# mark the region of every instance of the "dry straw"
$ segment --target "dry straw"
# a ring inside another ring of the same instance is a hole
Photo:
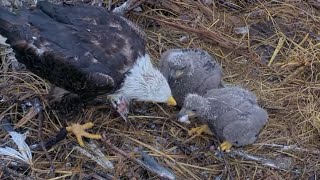
[[[91,120],[96,124],[92,132],[105,131],[111,143],[131,156],[138,158],[139,154],[135,153],[134,148],[142,148],[162,165],[172,170],[178,179],[212,179],[216,177],[239,179],[305,179],[316,176],[320,167],[319,155],[312,149],[319,149],[320,139],[320,81],[320,3],[316,1],[292,1],[226,0],[212,1],[176,0],[154,1],[148,0],[142,6],[143,12],[130,12],[127,16],[142,27],[148,35],[148,49],[156,65],[161,53],[171,48],[201,48],[216,56],[223,67],[225,82],[240,85],[256,93],[260,104],[269,112],[270,120],[259,136],[257,144],[237,149],[256,156],[272,159],[282,157],[291,158],[289,169],[281,170],[271,168],[253,160],[230,155],[222,155],[210,149],[216,138],[205,135],[198,137],[189,137],[187,130],[199,124],[186,125],[178,123],[175,118],[176,110],[162,105],[149,104],[145,107],[139,103],[133,106],[137,113],[130,116],[130,122],[126,124],[111,112],[109,106],[95,106],[87,107],[82,115],[74,118],[74,121]],[[46,110],[43,125],[43,139],[51,138],[57,133],[64,121],[54,115],[46,103],[47,85],[44,80],[26,71],[16,72],[10,70],[7,50],[1,46],[0,94],[8,101],[0,105],[0,116],[9,115],[15,124],[21,123],[19,130],[23,132],[28,131],[27,142],[32,144],[38,141],[38,123],[32,112],[23,112],[16,100],[26,100],[37,96],[41,97]],[[48,150],[55,167],[54,179],[63,179],[93,177],[103,177],[103,168],[87,157],[74,150],[77,141],[72,135]],[[103,149],[107,159],[113,163],[115,171],[107,176],[116,178],[127,177],[141,179],[159,179],[156,175],[144,170],[137,164],[108,149]],[[33,166],[27,169],[16,169],[18,173],[33,177],[48,179],[50,165],[44,152],[35,151],[33,155]],[[311,150],[305,151],[279,148],[271,144],[287,145]],[[10,139],[5,132],[0,131],[1,143],[5,144]],[[1,179],[7,175],[8,170],[0,174]]]

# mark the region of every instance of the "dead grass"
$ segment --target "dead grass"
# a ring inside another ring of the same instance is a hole
[[[254,91],[257,95],[260,103],[268,112],[270,117],[267,125],[261,132],[257,143],[296,145],[302,148],[313,149],[319,149],[320,135],[320,81],[320,20],[319,1],[271,1],[229,0],[224,7],[221,3],[213,4],[204,4],[199,1],[187,0],[167,0],[165,1],[148,1],[143,6],[144,10],[140,13],[130,13],[130,18],[144,28],[148,36],[148,49],[154,60],[159,59],[160,54],[171,48],[201,48],[216,56],[224,69],[224,81],[228,83],[237,84]],[[200,137],[188,137],[187,130],[197,124],[185,125],[177,122],[174,117],[176,110],[162,105],[153,105],[144,116],[132,115],[128,124],[112,115],[107,107],[90,107],[86,109],[84,114],[74,121],[91,120],[95,123],[94,132],[106,131],[113,144],[124,151],[135,156],[134,149],[138,147],[143,147],[163,165],[173,170],[178,179],[212,179],[222,173],[229,173],[233,179],[306,179],[319,173],[320,163],[318,154],[285,151],[254,145],[241,148],[247,152],[269,158],[274,158],[278,156],[287,156],[293,158],[293,169],[285,171],[272,169],[240,158],[226,157],[227,167],[224,160],[208,149],[215,138],[204,135]],[[49,150],[56,167],[55,179],[83,178],[93,172],[84,166],[89,165],[99,171],[100,167],[74,151],[70,143],[75,144],[76,140],[72,135]],[[13,72],[6,67],[6,63],[2,63],[2,70],[0,74],[1,94],[5,94],[10,99],[24,99],[35,96],[42,96],[43,103],[48,90],[44,81],[28,72]],[[116,168],[111,174],[119,178],[157,179],[155,175],[145,173],[138,165],[106,149],[107,158],[113,162]],[[43,152],[34,152],[34,165],[24,173],[35,177],[46,178],[50,165]],[[46,119],[43,133],[46,138],[53,137],[61,125],[60,120],[50,112],[46,112]],[[29,118],[19,130],[29,131],[28,142],[37,142],[37,123],[34,118]],[[16,124],[24,116],[16,105],[1,104],[0,111],[11,115]],[[250,31],[239,34],[234,31],[242,27],[248,27]],[[183,147],[178,146],[175,141],[182,142]],[[186,148],[191,154],[181,150]],[[5,133],[1,132],[1,137],[5,137]],[[297,169],[300,173],[291,172]]]

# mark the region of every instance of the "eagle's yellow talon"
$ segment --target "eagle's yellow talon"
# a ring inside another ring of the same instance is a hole
[[[82,139],[82,136],[87,138],[94,139],[100,139],[102,138],[101,135],[97,134],[91,134],[85,131],[85,130],[93,127],[94,125],[94,124],[90,122],[82,125],[78,124],[73,124],[70,126],[66,127],[66,129],[68,132],[72,132],[76,137],[79,144],[79,145],[83,147],[84,145],[84,143]]]
[[[84,123],[86,124],[81,125],[83,129],[89,129],[93,127],[94,125],[94,123],[90,122],[88,123]]]
[[[188,131],[189,136],[194,135],[192,134],[197,134],[199,136],[203,133],[210,134],[208,135],[213,135],[208,126],[206,125],[201,125],[201,126],[193,128],[192,129]]]
[[[224,141],[219,147],[219,148],[221,151],[230,152],[230,150],[232,146],[232,144],[230,142],[226,141]]]

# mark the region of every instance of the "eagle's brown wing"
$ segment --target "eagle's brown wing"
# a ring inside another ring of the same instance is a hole
[[[3,9],[0,10],[0,34],[7,38],[7,42],[14,50],[17,60],[26,65],[29,70],[59,87],[63,88],[84,98],[93,98],[100,94],[109,93],[116,90],[120,87],[125,75],[135,62],[138,56],[145,54],[145,42],[121,18],[102,8],[83,5],[72,6],[64,5],[56,5],[43,1],[38,3],[36,8],[32,10],[22,10],[20,14],[15,15]]]
[[[117,26],[117,24],[122,23],[121,21],[115,20],[112,21],[108,15],[106,15],[106,9],[101,7],[96,6],[92,6],[88,9],[88,5],[81,3],[67,4],[63,3],[62,5],[55,5],[44,1],[38,3],[37,6],[39,8],[45,13],[49,16],[57,21],[62,23],[82,26],[84,24],[91,24],[95,25],[99,24],[102,25]],[[122,16],[119,15],[122,13],[113,13],[116,18],[120,18],[134,30],[141,38],[146,39],[146,35],[140,27],[136,24]],[[63,8],[60,7],[63,6]]]

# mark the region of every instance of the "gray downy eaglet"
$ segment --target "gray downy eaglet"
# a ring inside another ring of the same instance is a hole
[[[198,49],[191,49],[171,49],[165,52],[161,55],[160,62],[160,70],[167,80],[171,89],[173,96],[176,101],[178,106],[182,107],[184,99],[188,93],[196,93],[200,95],[203,95],[210,89],[222,87],[221,78],[222,74],[222,70],[221,66],[217,63],[215,58],[205,51]]]
[[[265,110],[258,106],[256,98],[254,94],[240,87],[228,87],[209,90],[206,94],[202,96],[195,94],[189,94],[186,98],[183,107],[179,113],[179,120],[185,122],[189,122],[188,119],[193,116],[199,117],[207,126],[203,126],[190,130],[199,133],[204,132],[208,132],[207,128],[214,133],[216,137],[224,142],[220,145],[221,150],[228,151],[233,146],[237,147],[252,144],[256,140],[259,133],[268,120],[268,115]]]

